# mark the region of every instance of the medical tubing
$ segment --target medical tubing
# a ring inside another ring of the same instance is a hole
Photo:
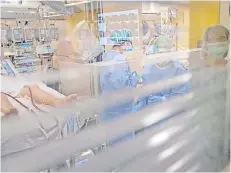
[[[5,93],[6,92],[0,92],[3,94],[13,99],[22,106],[27,109],[30,110],[29,107],[28,107],[21,102],[17,99],[9,94]]]
[[[28,86],[27,87],[29,90],[30,94],[30,98],[33,106],[38,110],[42,112],[48,113],[47,112],[39,108],[34,102],[34,101],[31,88]]]
[[[22,106],[37,116],[36,112],[35,112],[31,109],[25,105],[17,99],[9,94],[8,94],[4,92],[0,92],[3,94],[7,96],[8,96],[13,99]],[[46,133],[45,129],[39,120],[39,128],[44,134],[48,139],[48,135]]]
[[[38,110],[44,113],[48,113],[48,112],[41,109],[34,103],[34,101],[31,88],[29,86],[25,86],[29,89],[31,101],[33,106]],[[45,131],[45,129],[40,122],[40,126],[43,128],[40,130],[43,130],[43,132],[46,136],[48,140],[48,137]],[[54,120],[55,120],[58,125],[59,123],[58,121],[57,118],[52,116]],[[63,138],[63,136],[62,131],[61,129],[60,134]]]

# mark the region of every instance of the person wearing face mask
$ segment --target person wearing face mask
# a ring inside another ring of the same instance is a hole
[[[192,64],[190,70],[192,74],[191,85],[190,87],[192,91],[196,90],[197,91],[194,97],[198,98],[203,95],[204,88],[206,88],[206,92],[211,93],[212,98],[210,100],[201,102],[202,106],[198,108],[198,111],[202,113],[205,112],[210,112],[209,117],[205,118],[204,116],[198,117],[198,125],[204,128],[203,129],[200,134],[203,137],[200,137],[200,145],[205,148],[203,155],[207,156],[208,159],[210,159],[211,166],[215,169],[220,170],[227,166],[229,162],[230,140],[230,118],[229,83],[229,57],[228,59],[229,51],[229,42],[230,34],[229,30],[225,27],[221,25],[217,25],[209,27],[205,32],[203,38],[202,55],[202,61],[200,65]],[[211,107],[219,109],[218,110],[211,112]]]
[[[128,62],[126,61],[127,59],[123,54],[123,50],[125,43],[123,42],[113,46],[112,50],[109,50],[102,58],[103,62],[108,62],[108,64],[101,68],[100,75],[100,82],[101,94],[103,95],[117,91],[120,91],[124,89],[135,88],[137,84],[138,80],[136,76],[131,72]],[[132,98],[131,100],[125,101],[127,102],[119,101],[118,103],[114,103],[106,107],[100,115],[100,119],[105,122],[111,121],[117,118],[124,116],[130,112],[131,112],[133,107],[134,101]],[[125,134],[118,137],[116,137],[112,139],[108,142],[110,146],[114,145],[117,143],[134,137],[134,132],[130,132]],[[109,62],[111,61],[112,63]]]
[[[202,51],[204,60],[206,66],[212,66],[214,67],[221,66],[225,67],[228,61],[229,45],[229,38],[230,34],[228,29],[225,27],[221,25],[217,25],[209,27],[207,30],[206,30],[204,35]]]
[[[111,50],[110,50],[103,55],[102,60],[103,61],[109,61],[113,60],[118,61],[126,61],[127,59],[123,54],[123,49],[125,42],[124,43],[118,44],[113,45]]]
[[[203,37],[202,52],[201,60],[197,63],[190,64],[189,71],[193,74],[190,86],[191,89],[199,88],[199,87],[207,85],[209,88],[213,89],[214,87],[214,80],[216,80],[216,82],[221,82],[225,85],[227,78],[228,71],[229,53],[229,40],[230,34],[229,30],[225,27],[221,25],[215,25],[206,29],[206,30]],[[196,73],[202,70],[206,70],[208,72],[204,73],[200,73],[200,76],[196,75]],[[215,79],[213,80],[205,80],[211,78]]]
[[[123,89],[132,88],[136,87],[137,82],[138,82],[137,78],[131,71],[128,63],[126,60],[128,59],[122,54],[123,52],[123,47],[125,43],[123,42],[122,44],[116,45],[113,46],[112,50],[108,51],[103,57],[103,62],[107,62],[111,61],[112,63],[102,68],[100,72],[100,83],[101,91],[102,95],[112,92],[121,90]],[[133,100],[132,100],[127,103],[116,105],[112,105],[105,109],[104,113],[101,115],[101,119],[107,121],[125,114],[131,111],[132,110]]]

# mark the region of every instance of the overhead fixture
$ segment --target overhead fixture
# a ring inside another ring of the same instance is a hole
[[[147,1],[149,2],[142,2],[142,13],[150,13],[151,14],[156,13],[160,13],[160,4],[155,2],[151,2]]]
[[[54,15],[44,16],[45,18],[56,17],[63,16],[65,14],[56,14],[58,15]]]
[[[22,4],[22,0],[1,0],[0,3],[1,4]]]
[[[5,12],[14,13],[29,13],[34,14],[38,12],[35,11],[7,11]]]
[[[32,13],[33,14],[38,12],[35,11],[30,11],[27,13]]]
[[[84,1],[80,1],[78,2],[65,4],[65,6],[69,7],[67,6],[73,6],[82,4],[92,2],[90,0],[86,0]]]

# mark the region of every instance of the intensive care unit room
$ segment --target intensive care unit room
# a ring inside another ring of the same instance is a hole
[[[230,27],[231,5],[229,1],[215,0],[200,1],[196,0],[175,1],[155,0],[144,1],[106,0],[0,0],[1,8],[1,150],[1,171],[6,172],[230,172]]]

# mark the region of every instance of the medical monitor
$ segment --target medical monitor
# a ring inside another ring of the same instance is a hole
[[[12,31],[12,37],[14,42],[22,42],[23,40],[23,32],[22,28],[13,28]]]
[[[34,36],[37,41],[41,40],[40,39],[39,29],[34,29]]]
[[[38,41],[45,41],[46,37],[47,39],[48,33],[46,28],[36,28],[38,29],[34,29],[34,38]]]
[[[35,37],[34,34],[34,29],[32,28],[24,28],[24,34],[25,40],[26,42],[30,42],[33,41],[34,37]]]
[[[12,37],[12,30],[11,29],[7,29],[7,38],[8,42],[12,42],[13,38]]]
[[[1,31],[1,43],[4,43],[2,44],[7,43],[7,29],[2,28]]]
[[[51,27],[53,28],[49,28],[47,29],[48,33],[48,36],[51,40],[56,41],[54,40],[58,40],[59,37],[58,28],[57,28]]]
[[[1,47],[1,55],[0,60],[4,60],[5,59],[4,54],[4,49],[5,48]]]
[[[47,33],[46,28],[41,28],[40,27],[39,32],[40,41],[45,41],[45,40],[47,36],[46,31]]]
[[[18,73],[11,61],[8,59],[4,59],[2,60],[1,61],[1,72],[6,74],[10,76],[16,76]]]
[[[4,45],[10,43],[12,40],[12,30],[11,29],[2,27],[1,30],[1,43]]]

